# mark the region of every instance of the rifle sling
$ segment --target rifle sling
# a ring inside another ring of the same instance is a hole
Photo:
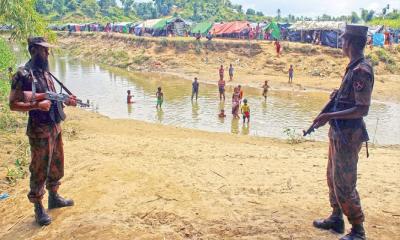
[[[69,95],[73,95],[71,91],[67,88],[66,87],[63,83],[56,78],[51,72],[48,72],[53,79],[60,85],[62,89],[64,89]]]

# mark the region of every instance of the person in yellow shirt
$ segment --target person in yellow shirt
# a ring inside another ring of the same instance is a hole
[[[247,103],[247,99],[244,99],[243,102],[244,103],[241,107],[241,112],[243,115],[243,123],[245,123],[247,117],[247,119],[249,124],[250,118],[250,108],[248,104]]]

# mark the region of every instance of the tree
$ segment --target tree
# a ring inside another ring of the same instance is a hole
[[[277,11],[277,20],[279,21],[281,18],[281,11],[279,8]]]
[[[110,7],[115,7],[116,5],[116,1],[114,0],[99,0],[98,3],[102,12],[105,13],[107,13]]]
[[[61,16],[63,16],[66,10],[65,1],[63,0],[53,0],[53,9]]]
[[[99,10],[100,10],[100,6],[98,5],[96,0],[82,0],[81,5],[81,9],[83,13],[89,17],[94,18]]]
[[[357,13],[356,12],[352,12],[351,19],[351,23],[357,23],[361,20]]]
[[[36,10],[35,0],[0,0],[0,25],[5,24],[11,25],[14,27],[11,31],[11,39],[15,40],[23,44],[26,44],[26,39],[31,36],[43,36],[51,41],[55,39],[55,34],[47,29],[47,24],[45,20],[40,16]]]
[[[248,8],[246,12],[246,15],[252,15],[250,16],[256,15],[256,11],[254,9]]]
[[[260,17],[264,17],[264,13],[261,11],[257,11],[256,15]]]
[[[68,10],[68,11],[72,12],[76,11],[78,7],[78,3],[77,0],[71,0],[67,1],[67,2],[66,6]]]
[[[122,5],[124,10],[124,15],[126,16],[130,16],[130,12],[134,9],[132,9],[134,5],[135,1],[133,0],[121,0]]]
[[[38,13],[47,15],[48,14],[50,13],[52,9],[52,5],[50,4],[45,0],[37,0],[35,4],[35,8]]]

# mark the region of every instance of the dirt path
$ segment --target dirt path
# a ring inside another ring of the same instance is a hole
[[[65,196],[73,198],[77,205],[71,208],[50,211],[53,222],[49,227],[39,228],[34,224],[33,209],[27,199],[28,179],[23,180],[14,188],[9,188],[10,198],[0,202],[0,240],[27,239],[97,239],[300,239],[337,240],[337,235],[312,229],[311,223],[314,218],[327,216],[329,208],[325,175],[327,143],[310,142],[294,145],[271,139],[202,132],[127,120],[111,120],[93,113],[68,109],[69,119],[63,127],[69,131],[65,135],[66,170],[60,192]],[[372,148],[369,160],[362,152],[359,167],[359,190],[366,215],[366,227],[369,239],[384,240],[394,240],[400,231],[400,179],[399,146]]]

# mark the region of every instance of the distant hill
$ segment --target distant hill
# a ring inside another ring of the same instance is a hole
[[[219,22],[220,21],[245,20],[256,21],[260,21],[268,19],[262,12],[249,9],[245,13],[242,6],[238,4],[234,4],[228,0],[157,0],[145,2],[136,2],[133,0],[121,0],[122,5],[118,5],[115,0],[73,0],[69,1],[61,0],[55,0],[51,1],[43,0],[36,0],[36,10],[51,22],[55,23],[59,22],[63,23],[70,22],[85,22],[96,21],[100,22],[133,21],[157,18],[168,16],[179,16],[197,22],[206,20]]]

